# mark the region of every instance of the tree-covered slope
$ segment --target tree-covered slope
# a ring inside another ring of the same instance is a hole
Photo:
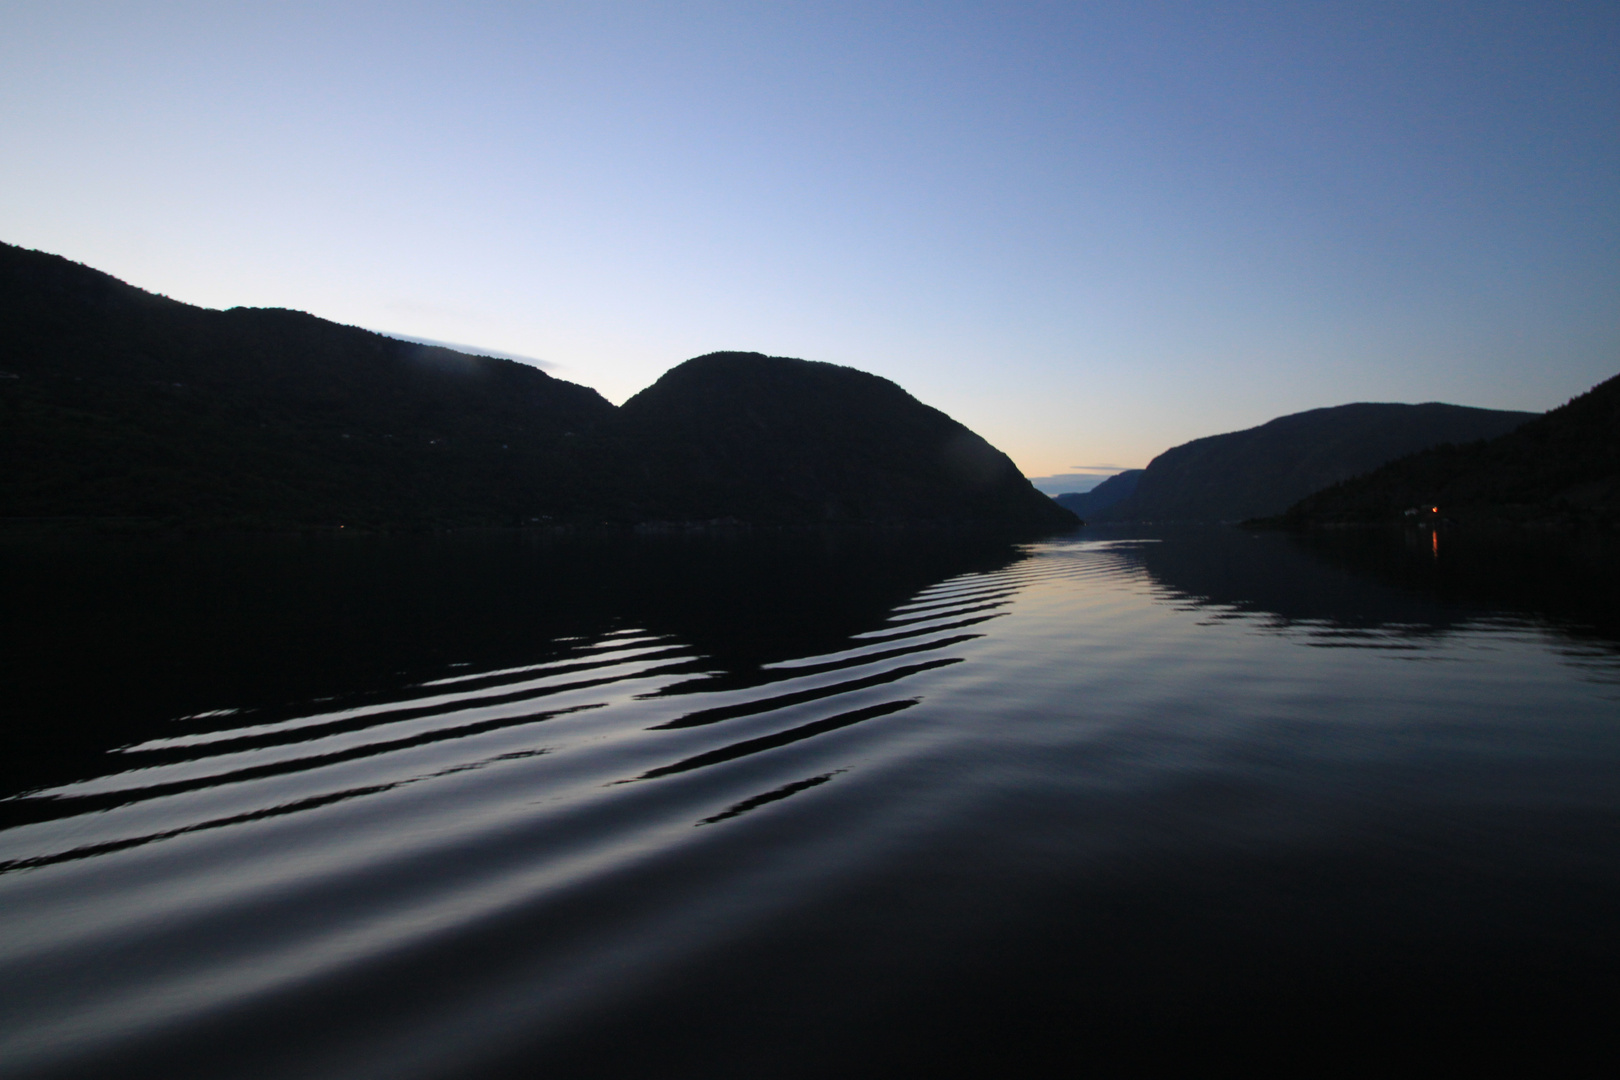
[[[1033,488],[1006,456],[949,416],[920,402],[888,380],[850,368],[803,360],[727,351],[683,362],[623,405],[618,419],[637,469],[639,514],[656,518],[709,518],[733,516],[760,522],[996,522],[1050,528],[1073,525],[1075,519]]]
[[[6,516],[145,516],[276,522],[505,521],[535,512],[569,511],[590,501],[593,486],[567,446],[571,431],[588,431],[612,417],[614,407],[593,390],[558,380],[529,365],[413,344],[284,309],[200,309],[156,296],[56,256],[0,245],[0,372],[0,405],[7,463],[2,499]]]
[[[1134,469],[1123,471],[1107,478],[1090,491],[1056,495],[1055,502],[1084,519],[1090,520],[1110,509],[1134,493],[1144,469]]]
[[[1439,403],[1417,404],[1358,403],[1286,415],[1254,428],[1195,440],[1168,450],[1148,463],[1134,494],[1092,517],[1100,520],[1237,521],[1277,514],[1308,494],[1418,450],[1443,443],[1469,442],[1500,435],[1532,418],[1535,414],[1473,408]]]
[[[1287,511],[1282,521],[1297,526],[1401,520],[1414,507],[1438,507],[1441,517],[1545,524],[1620,523],[1620,375],[1498,438],[1470,444],[1437,446],[1409,456],[1305,498]]]
[[[207,310],[156,296],[54,255],[0,246],[0,518],[142,519],[217,525],[448,525],[732,519],[752,523],[946,521],[1059,528],[1074,520],[1032,489],[1008,459],[965,428],[881,378],[830,365],[747,354],[718,354],[682,364],[620,411],[595,392],[520,363],[410,343],[292,311],[264,309]]]

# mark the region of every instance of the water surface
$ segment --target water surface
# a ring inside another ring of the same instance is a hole
[[[9,1076],[410,1077],[907,1074],[1059,1067],[1103,1075],[1277,1060],[1323,1072],[1520,1056],[1542,1067],[1606,1060],[1620,979],[1620,660],[1609,549],[1594,541],[1542,537],[1505,544],[1426,534],[1313,541],[1205,529],[1149,536],[1087,533],[1029,545],[918,535],[542,539],[519,537],[14,544],[6,550],[9,699],[0,823],[0,1057]]]

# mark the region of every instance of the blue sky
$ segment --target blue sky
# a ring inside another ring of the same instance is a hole
[[[1170,445],[1309,408],[1370,399],[1549,409],[1620,369],[1620,6],[1610,2],[774,4],[61,3],[9,5],[0,26],[0,239],[61,254],[193,304],[296,307],[341,322],[528,357],[619,402],[682,359],[717,349],[747,349],[847,364],[885,376],[981,432],[1034,476],[1094,465],[1139,466]]]

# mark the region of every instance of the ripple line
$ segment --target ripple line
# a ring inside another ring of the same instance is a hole
[[[287,775],[445,741],[456,740],[491,731],[543,722],[557,717],[604,707],[601,702],[562,709],[500,718],[439,729],[389,741],[368,743],[342,750],[240,768],[190,779],[153,783],[88,794],[39,795],[18,800],[7,808],[5,827],[34,823],[135,804],[166,796],[281,775]]]
[[[632,779],[637,780],[654,779],[732,760],[782,746],[878,717],[907,709],[919,703],[922,698],[910,698],[876,705],[839,714],[770,735],[743,741],[687,758],[673,764],[652,769]]]
[[[858,667],[904,656],[938,649],[980,638],[983,634],[961,634],[953,637],[890,649],[843,656],[829,654],[839,658],[806,663],[799,666],[762,665],[758,671],[727,676],[699,679],[676,683],[637,696],[638,701],[697,693],[715,693],[746,689],[829,672]],[[919,631],[905,636],[920,636],[925,632]]]
[[[500,704],[529,697],[539,697],[651,675],[678,673],[700,661],[694,657],[685,663],[635,669],[626,673],[550,686],[541,685],[546,679],[583,670],[620,666],[637,661],[692,655],[690,649],[675,648],[629,658],[567,666],[550,671],[546,676],[521,683],[503,693],[494,691],[515,686],[511,683],[450,694],[398,699],[385,703],[305,716],[272,723],[225,729],[193,735],[155,739],[118,749],[116,753],[142,754],[228,742],[262,740],[260,745],[272,745],[280,741],[268,737],[286,733],[350,724],[350,730],[372,726],[380,717],[393,722],[446,712],[445,706],[474,702],[483,705]]]
[[[739,802],[720,813],[697,821],[696,826],[711,824],[735,817],[761,806],[789,797],[802,791],[828,782],[836,775],[849,770],[840,769],[814,777],[790,783],[767,792]]]
[[[948,657],[917,664],[907,665],[873,675],[796,692],[757,699],[732,705],[699,710],[647,729],[652,730],[681,729],[711,724],[731,719],[758,714],[897,681],[922,672],[962,662],[961,657]]]

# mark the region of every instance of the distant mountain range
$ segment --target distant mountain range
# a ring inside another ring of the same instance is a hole
[[[1107,511],[1135,492],[1144,469],[1123,470],[1108,478],[1088,492],[1058,494],[1055,499],[1058,503],[1085,520],[1097,519]]]
[[[962,425],[879,377],[835,365],[746,353],[718,353],[685,362],[618,409],[591,389],[557,379],[529,365],[399,340],[281,309],[206,310],[157,296],[57,256],[0,244],[0,518],[124,519],[256,527],[307,525],[411,526],[732,521],[758,525],[933,523],[1029,530],[1072,528],[1075,518],[1031,486],[1008,458]]]
[[[1417,404],[1357,403],[1288,415],[1251,429],[1203,438],[1171,448],[1153,459],[1134,481],[1134,489],[1105,505],[1077,505],[1074,497],[1064,497],[1064,505],[1091,521],[1240,521],[1280,514],[1303,497],[1418,450],[1444,443],[1466,443],[1499,436],[1535,417],[1533,413],[1490,410],[1437,403]],[[1101,485],[1089,496],[1104,493]]]
[[[1294,527],[1399,521],[1409,516],[1546,525],[1620,524],[1620,376],[1615,376],[1561,406],[1489,441],[1433,447],[1405,457],[1303,499],[1275,521]]]

